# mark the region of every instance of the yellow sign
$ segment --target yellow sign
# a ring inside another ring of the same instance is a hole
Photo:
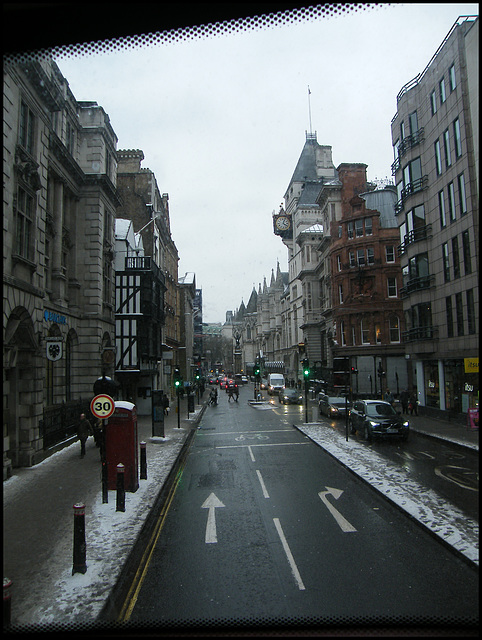
[[[479,371],[479,359],[478,357],[476,358],[464,358],[464,365],[465,373],[478,373]]]

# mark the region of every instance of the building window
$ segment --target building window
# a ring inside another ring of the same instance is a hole
[[[395,277],[388,277],[387,280],[388,297],[397,297],[397,282]]]
[[[440,101],[442,105],[446,100],[446,97],[445,80],[446,79],[442,78],[439,83]]]
[[[389,334],[391,343],[400,343],[400,331],[399,318],[396,316],[391,316],[389,320]]]
[[[361,321],[361,338],[362,344],[370,344],[369,335],[369,330],[368,323],[366,319],[365,319]]]
[[[395,262],[395,251],[394,246],[390,245],[385,247],[386,257],[386,261],[387,263],[391,263]]]
[[[465,275],[472,273],[471,264],[471,259],[470,242],[469,231],[465,230],[462,234],[463,251],[464,267],[464,271]]]
[[[345,322],[343,321],[341,321],[341,328],[340,326],[341,334],[341,342],[342,346],[346,346],[347,342],[346,341],[346,333]]]
[[[459,257],[458,238],[456,235],[452,240],[452,247],[453,265],[453,269],[454,279],[460,278],[460,261]]]
[[[445,298],[446,308],[446,317],[447,333],[447,337],[451,338],[454,337],[453,309],[452,308],[452,298],[453,297],[449,296]]]
[[[365,266],[365,259],[364,250],[362,249],[358,249],[357,252],[357,263],[359,267]]]
[[[71,123],[67,120],[66,127],[66,145],[67,149],[71,155],[74,155],[75,141],[75,132],[74,128]]]
[[[341,263],[341,259],[340,255],[337,255],[337,265],[338,271],[341,271],[342,269]]]
[[[25,190],[19,186],[17,192],[17,200],[15,212],[15,242],[14,253],[26,259],[32,260],[32,237],[34,206],[34,198]]]
[[[350,267],[354,267],[356,266],[355,253],[352,251],[350,251],[349,254],[349,265]]]
[[[449,256],[448,243],[446,242],[442,244],[443,271],[444,273],[444,282],[449,282],[450,280],[450,271]]]
[[[367,264],[370,265],[374,265],[375,260],[374,259],[374,250],[372,247],[368,247],[370,248],[367,248]]]
[[[460,158],[462,154],[461,136],[460,127],[460,122],[458,118],[454,121],[453,126],[454,132],[455,154],[456,158]]]
[[[464,174],[460,174],[458,177],[459,201],[460,203],[461,216],[467,213],[467,203],[466,198],[465,183]]]
[[[441,151],[440,150],[440,142],[441,141],[437,140],[434,145],[435,151],[435,155],[436,171],[437,175],[441,175],[442,171]]]
[[[19,133],[19,142],[22,147],[32,155],[34,151],[34,125],[35,121],[34,114],[26,104],[22,101],[21,106]]]
[[[363,235],[363,220],[359,219],[358,218],[355,222],[355,229],[356,237],[362,237]]]
[[[474,297],[473,288],[466,291],[467,312],[468,326],[468,334],[476,334],[475,312]]]
[[[455,220],[456,216],[455,211],[455,197],[453,181],[448,184],[448,190],[449,212],[449,217],[451,222]]]
[[[443,133],[444,144],[445,160],[446,168],[450,167],[452,163],[451,157],[450,146],[449,133],[448,129]]]
[[[356,344],[356,331],[355,326],[352,325],[351,329],[352,335],[352,345],[355,346]]]
[[[338,285],[339,303],[342,304],[343,304],[343,287],[342,285]]]
[[[455,294],[456,317],[457,333],[458,336],[464,336],[464,320],[463,311],[462,296],[461,292]]]
[[[381,344],[382,340],[381,333],[381,328],[379,323],[378,323],[376,324],[375,325],[375,340],[376,344]]]
[[[353,228],[354,230],[353,223],[354,222],[348,222],[347,227],[348,238],[351,239],[354,237]]]
[[[452,64],[449,70],[449,81],[450,91],[452,92],[455,90],[456,86],[455,66],[456,65]]]
[[[342,229],[343,229],[342,225],[339,225],[338,228],[338,237],[341,238],[342,236]]]
[[[444,194],[443,190],[441,191],[440,191],[438,195],[439,203],[439,207],[440,223],[442,228],[446,226],[446,216],[445,205]]]
[[[437,91],[433,90],[430,96],[431,110],[432,117],[437,111],[437,105],[436,96],[436,92]]]
[[[372,235],[372,218],[370,217],[366,218],[365,219],[365,233],[367,236]]]

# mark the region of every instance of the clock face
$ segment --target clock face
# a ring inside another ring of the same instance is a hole
[[[289,229],[290,225],[290,221],[287,217],[283,216],[279,216],[276,221],[276,225],[277,229],[284,231]]]

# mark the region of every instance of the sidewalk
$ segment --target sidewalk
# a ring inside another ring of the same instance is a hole
[[[152,437],[152,421],[150,416],[138,416],[138,444],[146,441],[147,479],[139,480],[139,490],[125,493],[125,512],[116,511],[116,491],[108,490],[108,503],[102,503],[102,490],[100,450],[96,447],[92,437],[87,440],[85,458],[80,458],[80,442],[71,443],[33,467],[16,469],[11,477],[3,483],[3,538],[4,578],[11,580],[11,630],[34,631],[49,625],[80,624],[93,624],[112,590],[153,504],[177,459],[184,444],[199,422],[209,395],[205,392],[198,406],[194,397],[195,413],[187,414],[187,398],[182,399],[177,414],[177,400],[172,401],[169,415],[165,417],[164,437]],[[73,557],[73,504],[85,503],[86,574],[72,573]]]
[[[135,493],[127,492],[125,498],[125,512],[116,512],[116,491],[108,491],[108,503],[102,502],[100,453],[92,438],[88,439],[85,458],[80,459],[80,444],[75,442],[58,451],[33,468],[14,469],[14,475],[4,483],[4,578],[11,580],[11,631],[55,630],[72,624],[94,628],[101,612],[114,588],[130,553],[159,494],[189,437],[196,429],[208,399],[207,390],[198,405],[194,397],[195,412],[188,415],[186,397],[181,401],[179,415],[176,410],[177,401],[172,401],[170,415],[165,418],[164,437],[152,437],[152,424],[150,416],[140,416],[138,420],[138,442],[146,441],[147,479],[139,481],[139,488]],[[411,428],[430,437],[438,437],[478,451],[478,433],[455,424],[418,416],[410,416]],[[85,503],[86,573],[72,575],[73,553],[73,504]],[[350,439],[349,453],[341,435],[342,446],[334,453],[342,464],[352,464],[356,443]],[[366,466],[370,471],[367,482],[380,484],[373,471],[378,462],[370,459]],[[407,498],[407,482],[400,482],[400,489],[403,501]],[[318,424],[305,424],[306,431],[324,429]],[[380,468],[380,476],[387,482],[387,468]],[[358,446],[365,456],[367,447]],[[321,441],[326,447],[326,435]]]

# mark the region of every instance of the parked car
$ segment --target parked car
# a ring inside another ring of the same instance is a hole
[[[285,389],[279,393],[279,402],[283,404],[303,404],[303,394],[299,390],[288,388],[290,389]]]
[[[350,412],[349,420],[352,433],[356,431],[367,440],[370,441],[375,438],[386,438],[399,437],[404,440],[407,440],[409,433],[409,421],[404,419],[399,412],[397,412],[389,402],[378,400],[356,400]]]
[[[350,408],[350,403],[345,401],[345,397],[337,396],[329,396],[324,393],[319,393],[319,413],[330,418],[346,417],[347,407]]]

